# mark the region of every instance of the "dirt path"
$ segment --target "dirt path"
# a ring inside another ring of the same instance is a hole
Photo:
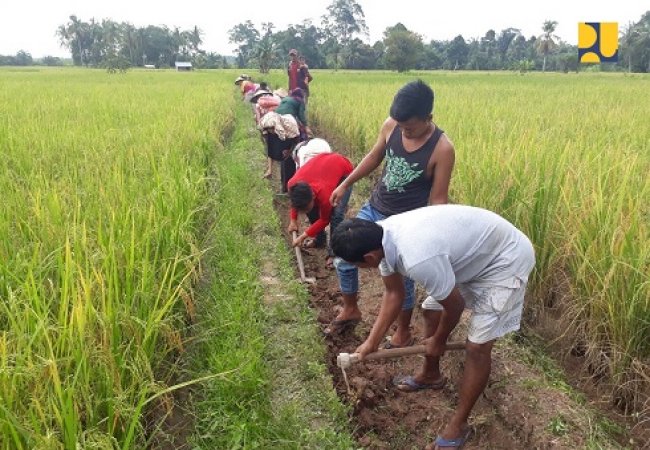
[[[363,448],[382,449],[419,449],[431,442],[452,414],[456,404],[464,357],[463,352],[448,352],[442,360],[442,370],[449,381],[443,390],[403,393],[392,387],[392,379],[397,375],[414,373],[421,363],[421,357],[417,356],[386,362],[371,362],[358,364],[347,370],[352,392],[348,393],[340,370],[336,365],[336,355],[341,352],[352,352],[365,339],[378,313],[383,290],[381,280],[376,271],[360,270],[360,304],[364,317],[363,321],[354,332],[343,337],[327,338],[329,367],[336,390],[343,401],[351,406],[353,411],[352,423],[359,443]],[[597,423],[599,419],[585,405],[584,399],[578,396],[565,385],[558,386],[539,369],[524,362],[531,355],[524,355],[512,339],[505,339],[494,347],[492,372],[488,386],[474,408],[470,421],[477,432],[464,448],[469,449],[560,449],[591,448],[626,448],[627,437],[621,434],[617,442]],[[307,276],[315,276],[318,282],[310,287],[311,303],[317,318],[323,328],[336,316],[341,300],[335,271],[325,268],[325,250],[303,250]],[[286,239],[288,198],[276,197],[275,204],[282,219],[282,230]],[[414,336],[420,340],[423,335],[422,318],[419,310],[415,311],[412,322]],[[465,339],[465,317],[450,339],[456,341]],[[279,180],[275,179],[270,182],[279,187]],[[635,444],[628,448],[642,448]],[[418,300],[424,298],[419,291]]]

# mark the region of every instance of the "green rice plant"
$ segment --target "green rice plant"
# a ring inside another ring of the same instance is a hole
[[[174,381],[169,363],[184,350],[180,333],[186,314],[182,300],[199,276],[201,211],[207,195],[205,173],[215,143],[229,127],[233,99],[229,77],[224,75],[135,72],[116,77],[98,71],[65,69],[22,73],[0,72],[0,188],[4,194],[0,218],[0,448],[142,448],[150,432],[141,421],[145,410],[162,408],[155,400]]]

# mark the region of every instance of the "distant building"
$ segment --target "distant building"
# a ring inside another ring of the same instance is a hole
[[[179,61],[175,62],[175,66],[177,71],[190,71],[193,69],[192,64],[191,62],[177,62]]]
[[[146,64],[145,63],[144,68],[149,69],[155,69],[156,67],[155,65],[151,64]]]

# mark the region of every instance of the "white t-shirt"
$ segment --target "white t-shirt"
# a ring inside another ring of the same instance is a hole
[[[414,280],[424,286],[429,296],[436,300],[445,300],[456,284],[473,283],[508,286],[514,277],[525,282],[534,265],[534,250],[529,240],[524,234],[502,217],[488,210],[464,205],[434,205],[399,214],[377,222],[384,230],[382,243],[385,256],[379,268],[383,277],[397,272]]]

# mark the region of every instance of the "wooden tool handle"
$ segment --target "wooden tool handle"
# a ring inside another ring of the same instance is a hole
[[[371,360],[386,359],[419,354],[426,354],[426,345],[415,345],[413,346],[390,349],[382,349],[367,355],[364,360]],[[445,345],[445,349],[450,351],[457,350],[465,350],[465,343],[461,342],[453,342]]]
[[[306,279],[305,271],[302,256],[301,250],[299,246],[294,247],[295,251],[301,280],[303,283]],[[293,230],[292,235],[294,241],[295,241],[297,237],[297,232]]]

